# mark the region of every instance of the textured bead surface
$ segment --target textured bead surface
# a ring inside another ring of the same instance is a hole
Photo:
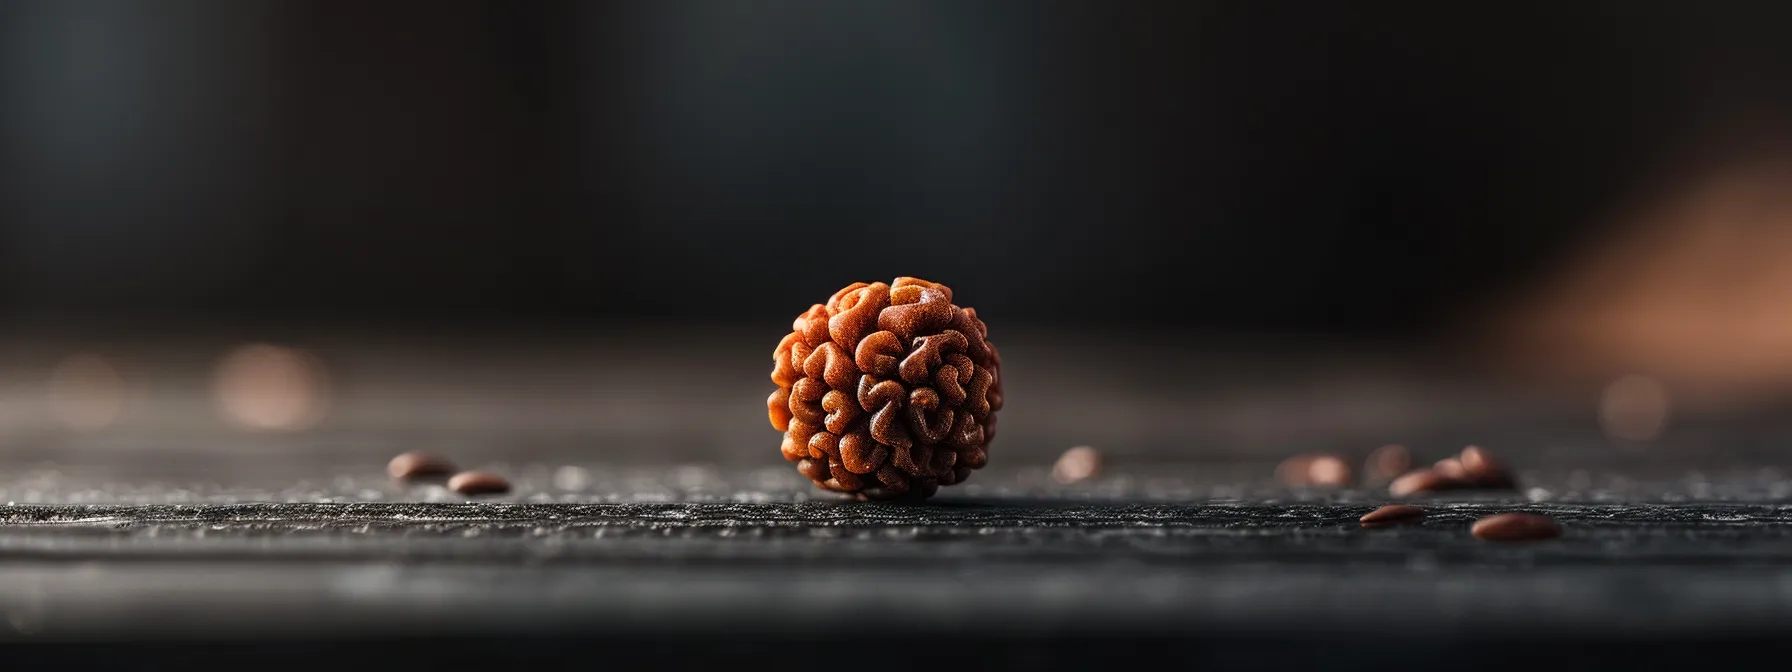
[[[771,427],[784,433],[781,454],[820,487],[873,499],[925,498],[942,486],[956,484],[987,463],[987,447],[995,432],[995,416],[1003,404],[999,356],[975,310],[956,306],[950,287],[916,278],[900,277],[889,283],[853,283],[800,314],[774,351],[771,379],[779,387],[766,399]]]

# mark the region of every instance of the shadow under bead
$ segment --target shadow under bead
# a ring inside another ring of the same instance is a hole
[[[987,463],[987,450],[1003,400],[999,356],[975,310],[954,305],[950,287],[916,278],[900,277],[889,283],[852,283],[799,315],[774,351],[771,379],[779,387],[766,399],[771,426],[785,434],[781,452],[801,473],[822,488],[870,499],[926,498],[941,486],[957,484]]]

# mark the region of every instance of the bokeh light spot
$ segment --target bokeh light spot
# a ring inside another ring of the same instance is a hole
[[[220,409],[227,420],[244,429],[260,431],[288,431],[309,428],[324,418],[327,406],[326,371],[317,358],[302,350],[266,344],[249,344],[234,349],[225,355],[218,366],[214,382],[216,397]]]

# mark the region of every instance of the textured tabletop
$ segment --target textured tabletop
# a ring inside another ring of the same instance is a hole
[[[1462,398],[1435,393],[1367,400],[1369,386],[1333,372],[1322,379],[1351,391],[1190,399],[1162,393],[1071,405],[1075,391],[1124,384],[1034,362],[1023,342],[1011,357],[1041,396],[1016,406],[990,467],[922,505],[845,502],[813,488],[779,457],[754,393],[764,372],[725,373],[684,397],[606,369],[632,383],[584,391],[552,413],[500,393],[400,385],[392,370],[362,377],[361,400],[345,392],[339,423],[296,433],[232,433],[171,410],[99,433],[15,431],[0,480],[0,637],[69,644],[35,651],[65,660],[128,653],[172,642],[242,643],[319,656],[319,643],[427,639],[457,646],[417,650],[453,660],[557,653],[627,659],[822,662],[844,656],[900,663],[910,647],[1039,668],[1113,650],[1158,652],[1204,663],[1302,662],[1362,668],[1472,654],[1480,662],[1556,650],[1614,660],[1712,659],[1713,641],[1729,652],[1756,652],[1792,632],[1792,482],[1781,469],[1777,425],[1684,424],[1670,442],[1614,447],[1582,416],[1505,406],[1464,413]],[[1432,460],[1476,438],[1516,468],[1517,490],[1452,492],[1406,499],[1431,512],[1420,524],[1365,530],[1355,519],[1390,499],[1381,482],[1336,489],[1290,488],[1272,480],[1276,461],[1295,450],[1336,450],[1358,461],[1377,435],[1396,435]],[[451,493],[439,482],[397,483],[383,473],[386,458],[423,448],[511,479],[510,494],[474,497]],[[1475,518],[1508,510],[1548,513],[1565,528],[1560,539],[1524,543],[1481,542],[1467,532]],[[1051,478],[1052,459],[1075,443],[1102,444],[1107,464],[1095,478],[1065,485]],[[701,423],[666,408],[713,405]],[[1114,428],[1093,420],[1127,412],[1138,422]]]

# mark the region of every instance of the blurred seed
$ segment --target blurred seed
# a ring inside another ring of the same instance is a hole
[[[1526,513],[1506,513],[1486,517],[1476,521],[1471,528],[1471,533],[1478,538],[1490,541],[1520,541],[1545,539],[1558,537],[1561,533],[1561,527],[1548,516]]]
[[[469,471],[460,473],[450,478],[447,484],[448,489],[461,494],[498,494],[508,492],[511,487],[508,481],[500,476],[486,472]]]
[[[1464,467],[1471,476],[1479,477],[1485,475],[1497,474],[1504,471],[1501,465],[1496,461],[1483,449],[1473,444],[1463,449],[1458,458],[1459,463]]]
[[[1446,477],[1431,469],[1420,469],[1408,473],[1394,480],[1389,486],[1389,493],[1396,497],[1402,497],[1422,492],[1431,492],[1458,488],[1464,485],[1462,481]]]
[[[585,489],[589,483],[589,474],[587,470],[581,467],[568,465],[558,468],[553,476],[553,482],[556,488],[575,491]]]
[[[1515,481],[1507,470],[1484,449],[1473,445],[1466,447],[1457,460],[1466,472],[1468,478],[1481,488],[1508,489],[1516,487]]]
[[[1372,451],[1365,462],[1365,472],[1375,478],[1385,480],[1395,478],[1411,470],[1412,461],[1411,454],[1404,446],[1396,444],[1388,444],[1380,447]]]
[[[1353,474],[1350,466],[1345,460],[1333,455],[1321,455],[1312,458],[1308,463],[1307,477],[1310,484],[1325,486],[1343,486],[1352,483]]]
[[[1432,469],[1444,478],[1460,481],[1470,481],[1470,476],[1468,471],[1458,458],[1445,458],[1436,462]]]
[[[246,429],[262,431],[304,429],[323,419],[327,407],[326,370],[316,357],[302,350],[265,344],[249,344],[232,349],[220,361],[213,376],[216,400],[227,420]]]
[[[1095,449],[1088,446],[1077,446],[1066,451],[1053,466],[1051,474],[1057,482],[1067,484],[1077,482],[1091,478],[1098,474],[1101,468],[1101,454]]]
[[[1425,510],[1416,506],[1401,504],[1391,504],[1379,508],[1366,514],[1359,519],[1360,523],[1367,526],[1415,521],[1427,515]]]
[[[1276,479],[1283,484],[1291,486],[1304,486],[1310,484],[1311,474],[1311,464],[1317,456],[1310,454],[1299,454],[1288,458],[1278,465],[1275,472]]]
[[[392,478],[405,479],[426,476],[437,476],[453,473],[456,469],[454,465],[444,458],[420,451],[410,451],[394,457],[387,465],[387,472]]]

